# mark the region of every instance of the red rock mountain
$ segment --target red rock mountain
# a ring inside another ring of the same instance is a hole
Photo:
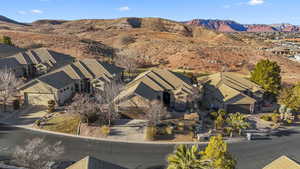
[[[215,20],[196,19],[189,21],[183,23],[185,23],[191,25],[201,26],[210,29],[215,30],[221,32],[273,32],[277,31],[282,32],[300,32],[300,26],[293,25],[289,24],[274,24],[270,25],[264,24],[241,24],[234,21],[228,20]]]

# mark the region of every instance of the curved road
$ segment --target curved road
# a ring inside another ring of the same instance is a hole
[[[165,164],[165,158],[168,153],[172,152],[174,146],[170,145],[133,144],[129,143],[116,143],[101,141],[77,138],[50,134],[12,127],[0,124],[0,159],[9,158],[16,145],[24,145],[25,140],[37,137],[43,137],[51,144],[57,141],[62,141],[65,148],[65,154],[59,159],[64,160],[72,160],[70,161],[78,160],[88,155],[96,157],[102,160],[110,162],[130,169],[161,169]],[[260,140],[248,142],[248,141],[237,143],[233,143],[229,145],[230,150],[238,162],[238,169],[260,169],[267,164],[276,158],[282,155],[288,155],[296,160],[300,161],[300,131],[295,129],[276,136],[272,136],[272,138],[268,140]]]

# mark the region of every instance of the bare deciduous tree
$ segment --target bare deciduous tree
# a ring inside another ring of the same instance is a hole
[[[61,142],[58,142],[52,145],[47,144],[44,139],[40,138],[35,138],[31,140],[26,140],[27,144],[23,147],[18,146],[15,151],[13,155],[16,163],[21,166],[30,168],[35,169],[41,169],[45,168],[46,164],[52,160],[53,160],[64,153],[64,148],[61,144]]]
[[[118,51],[118,55],[115,61],[117,65],[118,65],[124,68],[126,72],[128,72],[129,75],[131,75],[135,72],[138,67],[138,57],[137,53],[130,51],[132,50],[127,49],[125,50],[123,50],[119,52]]]
[[[96,106],[92,100],[91,97],[85,94],[76,94],[73,99],[73,101],[67,108],[67,112],[74,114],[77,114],[81,116],[81,121],[82,123],[84,118],[88,124],[89,122],[89,114],[91,113],[95,113],[96,111]]]
[[[194,111],[199,111],[200,107],[200,106],[201,92],[199,88],[200,87],[194,87],[191,89],[191,93],[190,93],[187,98],[188,104],[188,108],[191,109],[189,110],[193,112]]]
[[[4,69],[0,71],[0,98],[3,104],[3,109],[4,113],[6,110],[6,106],[9,99],[10,98],[15,97],[18,92],[17,87],[22,84],[22,81],[15,76],[14,72],[8,69]]]
[[[149,106],[145,112],[145,117],[148,121],[148,126],[157,126],[160,122],[168,113],[166,109],[161,101],[152,101],[149,105]]]
[[[116,98],[119,94],[123,87],[123,84],[119,82],[115,81],[111,81],[111,82],[106,84],[103,91],[97,91],[95,95],[97,108],[102,112],[101,114],[107,122],[109,126],[111,125],[112,121],[119,118],[119,113],[117,103],[118,103],[118,99],[117,101]]]

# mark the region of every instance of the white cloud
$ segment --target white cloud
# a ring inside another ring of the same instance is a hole
[[[260,5],[264,3],[266,1],[264,0],[250,0],[248,3],[248,4],[253,6],[258,5]]]
[[[117,9],[122,12],[125,11],[129,11],[131,9],[127,6],[124,6]]]
[[[44,12],[42,10],[34,9],[30,11],[32,14],[42,14]]]

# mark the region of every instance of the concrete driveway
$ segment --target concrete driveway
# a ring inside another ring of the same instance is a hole
[[[0,122],[5,122],[5,124],[15,125],[20,126],[32,126],[36,120],[40,119],[41,118],[45,115],[47,114],[46,108],[42,106],[27,106],[27,107],[20,109],[22,110],[12,112],[10,113],[1,113],[1,115],[2,117]]]

